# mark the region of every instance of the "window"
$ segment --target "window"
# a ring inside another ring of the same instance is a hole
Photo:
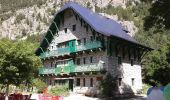
[[[80,86],[80,78],[77,78],[76,82],[76,86]]]
[[[53,67],[53,62],[51,62],[51,67]]]
[[[93,56],[91,56],[90,59],[90,63],[93,63]]]
[[[52,81],[53,80],[49,79],[49,85],[52,85]]]
[[[118,57],[118,64],[122,64],[122,60],[121,57]]]
[[[90,87],[93,87],[93,78],[90,78]]]
[[[83,58],[83,64],[86,64],[86,58]]]
[[[92,35],[90,38],[91,41],[94,41],[94,37]]]
[[[132,78],[131,80],[132,82],[132,86],[134,86],[134,80],[136,79]]]
[[[57,67],[58,63],[57,61],[55,64],[55,67]]]
[[[88,25],[86,25],[86,31],[88,35]]]
[[[134,60],[132,58],[131,60],[131,66],[135,65],[134,64]]]
[[[77,65],[80,65],[80,58],[77,58]]]
[[[72,31],[76,31],[76,25],[73,25],[72,27]]]
[[[118,85],[121,86],[122,84],[122,78],[119,78],[118,81]]]
[[[67,33],[67,28],[64,28],[65,33]]]
[[[81,40],[77,40],[79,46],[80,44],[81,46]]]
[[[86,38],[84,38],[84,44],[86,44]]]
[[[85,88],[85,78],[83,78],[83,85]]]

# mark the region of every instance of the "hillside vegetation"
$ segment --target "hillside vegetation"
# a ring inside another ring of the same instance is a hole
[[[25,7],[30,7],[36,4],[36,5],[40,6],[46,2],[46,0],[0,0],[1,7],[0,5],[1,9],[0,10],[0,14],[3,13],[10,11],[14,11],[20,9],[27,8]]]

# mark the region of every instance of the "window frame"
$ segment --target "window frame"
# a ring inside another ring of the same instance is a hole
[[[73,25],[72,26],[72,31],[76,31],[76,24],[75,24]]]
[[[134,59],[132,59],[130,60],[131,66],[134,66]]]
[[[81,59],[79,58],[76,59],[76,64],[79,65],[81,64]],[[78,64],[78,62],[79,62],[79,63]]]
[[[64,28],[65,35],[66,34],[67,34],[68,31],[67,28]]]
[[[122,86],[122,78],[118,78],[118,86]]]
[[[86,57],[83,57],[83,64],[86,64]]]
[[[93,56],[90,56],[90,63],[93,63]]]
[[[132,86],[136,85],[135,84],[135,78],[131,78]]]
[[[86,84],[86,80],[87,79],[83,78],[83,85],[85,88]]]
[[[93,87],[93,78],[90,78],[90,87]]]
[[[122,63],[122,57],[118,56],[118,65],[121,65]]]
[[[76,86],[80,86],[80,82],[81,84],[80,79],[80,78],[76,78]]]

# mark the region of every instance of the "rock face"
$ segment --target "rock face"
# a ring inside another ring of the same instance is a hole
[[[29,34],[44,33],[46,32],[48,28],[52,18],[54,17],[54,15],[58,10],[65,2],[72,1],[76,2],[84,6],[92,9],[93,11],[95,6],[102,7],[106,7],[110,4],[115,7],[120,6],[124,8],[126,8],[126,4],[130,1],[136,1],[134,0],[47,0],[46,3],[38,7],[36,4],[33,6],[26,8],[17,10],[13,12],[12,11],[6,12],[6,13],[10,13],[11,15],[9,18],[3,21],[0,20],[0,36],[1,38],[5,37],[11,39],[22,38],[20,37],[25,36]],[[116,15],[109,15],[103,14],[107,17],[108,17],[117,21],[124,26],[124,28],[128,31],[131,36],[134,36],[135,32],[137,32],[137,28],[135,27],[133,22],[127,21],[118,21],[118,16]],[[4,13],[2,13],[1,15],[6,14]]]

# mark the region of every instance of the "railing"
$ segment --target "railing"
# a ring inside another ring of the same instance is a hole
[[[40,54],[40,58],[44,58],[53,56],[57,56],[65,54],[69,54],[70,52],[70,48],[68,47],[64,47],[66,48],[59,48],[56,50],[45,52]]]
[[[58,48],[57,50],[49,51],[45,52],[40,54],[40,58],[44,58],[54,56],[58,56],[66,54],[70,54],[70,53],[79,51],[88,50],[96,48],[102,47],[102,45],[100,41],[90,41],[92,42],[88,42],[85,44],[77,45],[75,48],[75,50],[70,50],[72,49],[68,46],[63,48]]]
[[[68,74],[72,72],[74,72],[75,68],[75,65],[73,64],[66,64],[64,65],[58,65],[56,68],[56,72],[55,70],[56,74]]]
[[[49,68],[41,67],[43,68],[39,68],[39,74],[55,74],[55,68],[53,67],[54,68]]]
[[[77,47],[77,51],[80,51],[92,49],[102,47],[102,45],[100,41],[92,41],[90,42],[85,43],[87,44],[78,45]]]
[[[96,63],[94,64],[90,64],[82,65],[78,65],[75,67],[75,71],[73,72],[83,72],[96,71],[103,71],[104,69],[103,64],[98,63],[100,64]]]

